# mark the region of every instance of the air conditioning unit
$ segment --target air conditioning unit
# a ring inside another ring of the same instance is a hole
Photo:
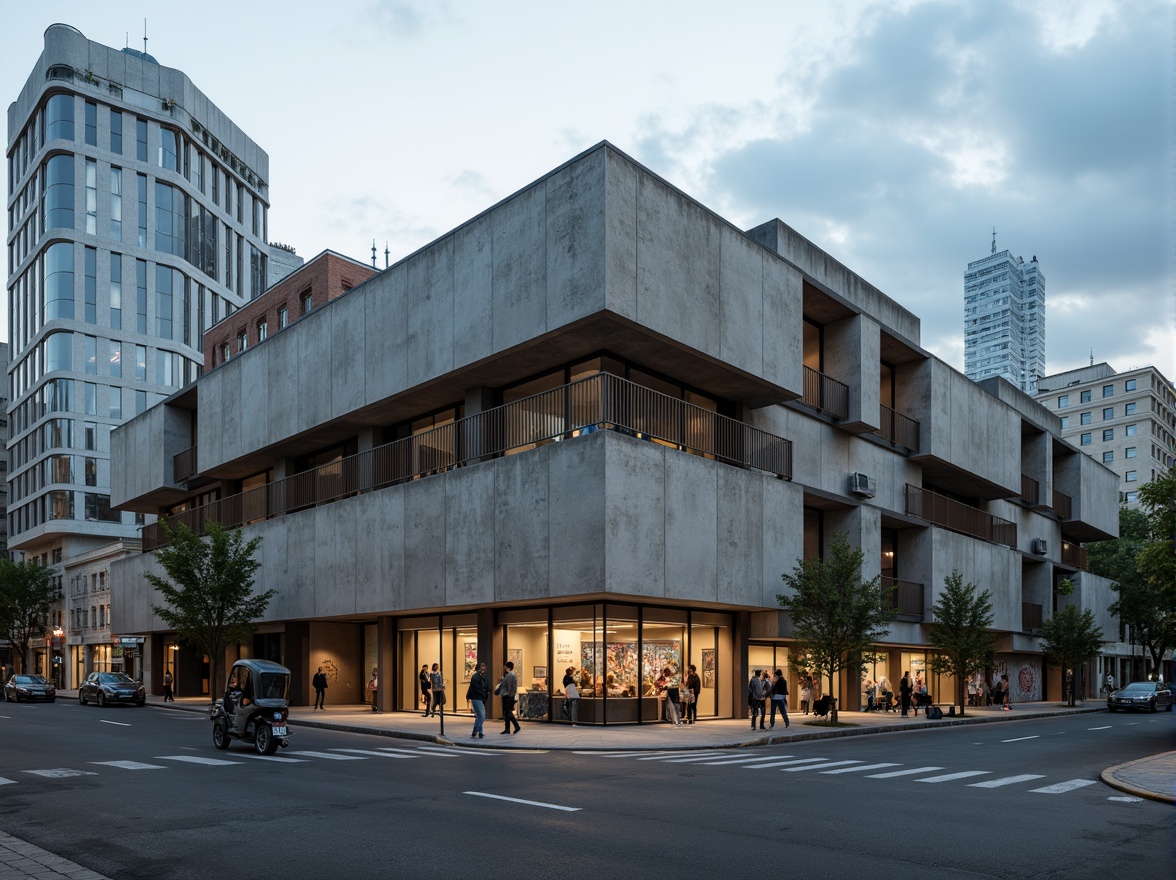
[[[1035,538],[1032,540],[1031,549],[1033,554],[1045,556],[1048,551],[1048,543],[1047,539],[1041,538]]]
[[[854,473],[849,475],[849,493],[862,497],[874,497],[876,494],[876,480],[873,478],[863,473]]]

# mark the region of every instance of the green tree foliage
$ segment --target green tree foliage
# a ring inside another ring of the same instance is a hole
[[[932,607],[934,622],[931,628],[930,641],[937,652],[932,658],[932,672],[954,676],[956,681],[956,701],[960,707],[960,716],[964,715],[966,684],[967,677],[990,662],[996,645],[996,635],[990,631],[993,621],[989,590],[978,592],[977,586],[970,582],[965,584],[959,570],[954,571],[944,579],[945,587]]]
[[[796,637],[800,661],[819,677],[827,677],[829,685],[825,693],[832,694],[838,672],[849,669],[853,676],[860,677],[864,668],[863,659],[872,653],[872,645],[888,633],[893,614],[884,606],[879,575],[867,582],[861,580],[862,550],[851,547],[846,535],[839,531],[834,537],[827,559],[798,560],[793,572],[783,574],[782,579],[791,592],[777,596],[778,602],[790,614]],[[837,722],[837,707],[834,702],[831,712],[832,722]]]
[[[14,562],[5,557],[0,557],[0,635],[7,639],[17,651],[17,672],[24,672],[31,643],[43,637],[46,631],[49,608],[54,596],[49,568],[33,562]]]
[[[219,667],[228,647],[251,638],[256,629],[254,621],[261,616],[276,591],[272,590],[253,595],[254,573],[261,564],[252,557],[262,538],[256,537],[246,543],[240,529],[228,533],[216,522],[205,523],[206,541],[181,523],[173,530],[166,519],[160,521],[168,543],[154,552],[167,578],[148,573],[145,577],[161,595],[165,604],[151,608],[182,640],[202,650],[210,658],[210,690],[214,698],[220,683]]]
[[[1142,579],[1160,594],[1160,600],[1169,614],[1176,615],[1176,467],[1172,467],[1139,489],[1140,502],[1146,512],[1149,526],[1149,543],[1141,549],[1137,558],[1137,568]]]
[[[1076,605],[1070,605],[1053,614],[1051,618],[1043,623],[1041,631],[1046,655],[1061,665],[1063,670],[1072,672],[1098,652],[1104,643],[1102,630],[1097,625],[1092,611],[1088,608],[1080,612]],[[1072,673],[1068,705],[1074,706],[1078,675]]]

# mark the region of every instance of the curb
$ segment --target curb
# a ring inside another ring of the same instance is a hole
[[[1176,805],[1176,795],[1170,795],[1148,789],[1143,789],[1118,779],[1114,774],[1119,771],[1153,760],[1156,756],[1148,758],[1139,759],[1110,767],[1102,771],[1100,778],[1103,783],[1115,789],[1134,796],[1172,805]]]

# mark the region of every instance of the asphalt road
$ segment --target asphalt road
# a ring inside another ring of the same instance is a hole
[[[720,877],[735,870],[753,877],[867,878],[1170,878],[1175,857],[1176,813],[1170,806],[1127,797],[1097,781],[1103,767],[1173,748],[1174,715],[1098,714],[828,740],[752,749],[654,753],[486,752],[341,732],[300,729],[277,761],[259,759],[241,743],[222,753],[212,747],[208,720],[194,713],[58,702],[54,705],[0,704],[0,829],[118,880],[134,878],[283,877],[435,877],[465,875],[492,878]]]

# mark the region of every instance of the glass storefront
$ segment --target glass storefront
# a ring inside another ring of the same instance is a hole
[[[465,699],[466,688],[478,661],[478,639],[476,614],[464,614],[405,619],[399,622],[400,658],[400,679],[398,683],[397,705],[404,710],[424,709],[418,675],[423,666],[430,672],[436,662],[445,684],[446,697],[445,712],[472,716],[472,708]],[[368,668],[376,668],[374,636],[368,652]]]

